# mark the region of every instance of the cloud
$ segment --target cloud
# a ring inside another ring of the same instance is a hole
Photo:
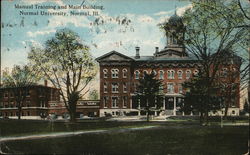
[[[52,29],[48,30],[43,30],[34,32],[28,31],[27,34],[28,36],[33,37],[37,37],[39,35],[48,35],[48,34],[56,32],[56,30],[55,29]]]
[[[186,10],[192,8],[192,4],[190,4],[183,7],[179,8],[177,8],[177,15],[182,16]]]
[[[153,15],[158,16],[168,15],[172,13],[174,11],[160,11],[162,12],[158,12]]]
[[[125,25],[125,26],[114,24],[113,31],[107,33],[103,33],[95,34],[91,42],[92,43],[91,48],[92,52],[94,56],[99,56],[104,54],[113,50],[115,50],[122,53],[126,53],[126,55],[134,55],[135,51],[135,47],[137,46],[141,47],[141,55],[151,55],[154,51],[156,46],[158,47],[162,47],[164,46],[161,39],[162,39],[162,33],[158,27],[157,28],[157,23],[159,23],[160,18],[155,19],[150,16],[146,15],[142,15],[131,14],[127,15],[120,15],[121,18],[126,17],[132,21],[130,25]],[[130,27],[134,28],[132,32]],[[99,28],[102,29],[102,27]]]

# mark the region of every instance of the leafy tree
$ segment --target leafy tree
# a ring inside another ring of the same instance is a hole
[[[244,105],[243,109],[244,113],[249,113],[249,105],[246,99]]]
[[[160,80],[156,79],[156,75],[152,72],[151,74],[144,73],[144,77],[139,79],[139,84],[136,91],[136,96],[140,101],[140,106],[145,108],[145,110],[147,114],[147,121],[149,121],[149,116],[150,112],[155,106],[159,104],[159,101],[157,100],[157,96],[159,96],[162,89],[162,83]],[[157,107],[159,107],[158,105]]]
[[[89,95],[89,99],[92,100],[98,100],[99,99],[99,95],[97,90],[93,90],[91,91],[90,91]]]
[[[205,78],[198,76],[195,77],[191,79],[191,80],[184,83],[183,86],[186,90],[186,91],[183,108],[182,106],[181,111],[188,112],[195,111],[200,112],[200,120],[201,124],[206,123],[207,125],[208,121],[208,112],[218,110],[222,108],[222,97],[217,95],[218,89],[216,85],[212,87],[208,88],[211,90],[207,90],[206,83],[208,81],[203,79]],[[207,95],[207,92],[211,92],[209,93]]]
[[[211,1],[205,0],[206,1],[192,0],[192,8],[185,12],[182,19],[184,23],[185,29],[185,38],[183,41],[188,52],[195,56],[200,62],[199,71],[201,76],[200,77],[203,84],[203,96],[210,97],[208,96],[213,96],[213,87],[216,85],[218,72],[222,66],[227,55],[235,54],[240,56],[241,52],[238,51],[245,51],[247,46],[246,42],[248,34],[248,24],[237,2],[238,1],[234,1],[212,0]],[[160,24],[167,34],[169,30],[166,21],[166,23]],[[248,71],[249,65],[249,61],[244,61],[248,63],[248,65],[245,65],[244,71]],[[209,109],[205,111],[205,116],[208,116]],[[202,101],[208,102],[209,99]],[[248,75],[245,72],[244,75]],[[209,106],[209,103],[205,104]]]
[[[29,93],[30,87],[34,85],[40,79],[38,75],[33,68],[28,65],[20,66],[17,65],[13,67],[11,71],[10,71],[7,69],[6,68],[3,72],[3,76],[2,81],[3,82],[1,87],[4,88],[8,88],[10,93],[13,93],[13,97],[15,101],[18,108],[18,119],[21,119],[22,107],[26,99],[26,97]]]
[[[70,115],[70,120],[74,123],[76,115],[76,107],[77,101],[85,95],[88,91],[87,86],[92,80],[96,74],[96,64],[93,58],[89,52],[89,47],[83,44],[77,34],[69,29],[64,29],[58,30],[53,38],[46,41],[44,49],[32,47],[28,57],[31,63],[52,83],[54,87],[58,88],[61,96]]]

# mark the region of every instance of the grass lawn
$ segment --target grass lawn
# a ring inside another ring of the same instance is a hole
[[[1,144],[1,147],[4,152],[14,153],[37,154],[88,154],[92,155],[99,154],[109,154],[144,155],[148,154],[151,155],[158,154],[162,155],[173,154],[211,154],[240,155],[247,152],[247,142],[249,135],[249,130],[248,126],[228,126],[221,128],[218,126],[210,126],[208,127],[200,126],[196,123],[192,122],[183,122],[179,123],[173,122],[156,123],[136,122],[82,122],[75,125],[67,125],[61,122],[54,123],[54,130],[58,131],[62,131],[66,129],[70,130],[71,128],[84,130],[106,128],[112,128],[112,132],[104,133],[98,133],[86,134],[68,137],[30,140],[14,141],[5,142]],[[16,123],[12,126],[19,127],[23,124],[24,128],[19,128],[19,131],[26,131],[22,133],[34,132],[35,128],[42,127],[48,131],[51,131],[45,127],[48,126],[48,122],[39,122],[21,121],[20,126]],[[157,125],[160,127],[150,129],[130,131],[113,130],[121,127],[130,126],[144,126],[147,125]],[[4,131],[8,128],[6,126],[3,130],[6,136],[15,133],[17,133],[18,129],[9,129],[12,131]],[[3,122],[0,122],[0,128],[2,129]],[[32,125],[33,130],[27,128]],[[5,123],[9,125],[13,123]]]
[[[80,131],[89,130],[117,128],[126,127],[139,127],[144,126],[159,125],[159,123],[149,122],[112,122],[96,120],[91,120],[83,121],[75,123],[63,122],[51,122],[47,121],[25,120],[16,120],[11,119],[7,120],[0,120],[0,137],[19,136],[31,135],[36,134],[44,134],[56,132],[61,132]]]

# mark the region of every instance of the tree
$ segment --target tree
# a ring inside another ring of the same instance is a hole
[[[93,90],[91,91],[90,91],[89,95],[89,99],[92,100],[98,100],[99,99],[99,95],[97,90]]]
[[[182,108],[181,109],[182,111],[187,112],[196,111],[200,113],[200,122],[202,125],[205,121],[205,123],[208,124],[208,112],[218,110],[222,108],[222,97],[217,95],[218,89],[218,88],[215,84],[213,87],[209,87],[210,90],[207,90],[206,83],[208,81],[203,79],[205,78],[198,76],[194,76],[190,81],[186,81],[183,85],[183,86],[186,90],[186,92],[184,100],[184,104]],[[212,92],[208,94],[207,93],[207,92]]]
[[[92,80],[96,74],[96,64],[93,58],[89,52],[89,47],[83,44],[77,34],[69,29],[65,29],[57,30],[57,31],[52,39],[47,40],[45,44],[45,48],[41,49],[41,48],[32,47],[28,57],[31,63],[52,83],[54,87],[58,88],[61,96],[70,115],[71,122],[75,122],[76,113],[76,109],[77,101],[81,98],[88,92],[87,87]]]
[[[248,32],[247,27],[241,25],[246,25],[246,21],[244,20],[244,16],[239,8],[239,5],[234,1],[230,2],[217,0],[205,1],[198,1],[192,0],[192,9],[187,10],[184,14],[182,19],[184,23],[185,28],[185,38],[183,41],[188,52],[199,60],[200,64],[199,68],[200,76],[204,84],[204,96],[212,96],[213,92],[213,88],[216,84],[217,76],[219,70],[223,63],[223,58],[227,55],[237,54],[240,55],[238,51],[242,49],[241,45],[245,47],[246,46],[245,41],[247,40]],[[159,25],[164,29],[167,35],[169,30],[167,22]],[[208,110],[206,110],[204,115],[208,116]]]
[[[15,101],[18,108],[18,119],[21,119],[22,107],[26,99],[26,97],[29,93],[29,90],[31,86],[35,85],[36,82],[40,79],[33,68],[29,65],[19,66],[17,65],[13,67],[11,71],[10,71],[7,69],[6,68],[3,72],[2,84],[2,88],[8,88],[10,91],[10,93],[13,93],[13,97]]]
[[[249,105],[246,99],[245,101],[243,109],[244,114],[245,113],[249,113]]]
[[[151,74],[144,73],[144,77],[139,79],[139,84],[136,91],[136,96],[139,100],[141,108],[142,107],[144,107],[147,115],[147,121],[149,121],[149,115],[152,108],[157,108],[154,106],[160,107],[158,106],[159,102],[157,99],[157,96],[159,96],[162,89],[162,83],[160,80],[156,79],[156,76],[153,71]]]

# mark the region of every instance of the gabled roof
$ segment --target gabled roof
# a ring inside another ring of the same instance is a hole
[[[96,57],[96,61],[100,62],[103,61],[134,61],[134,59],[132,59],[132,58],[120,53],[116,51],[112,51],[110,52],[105,54],[97,58]]]

